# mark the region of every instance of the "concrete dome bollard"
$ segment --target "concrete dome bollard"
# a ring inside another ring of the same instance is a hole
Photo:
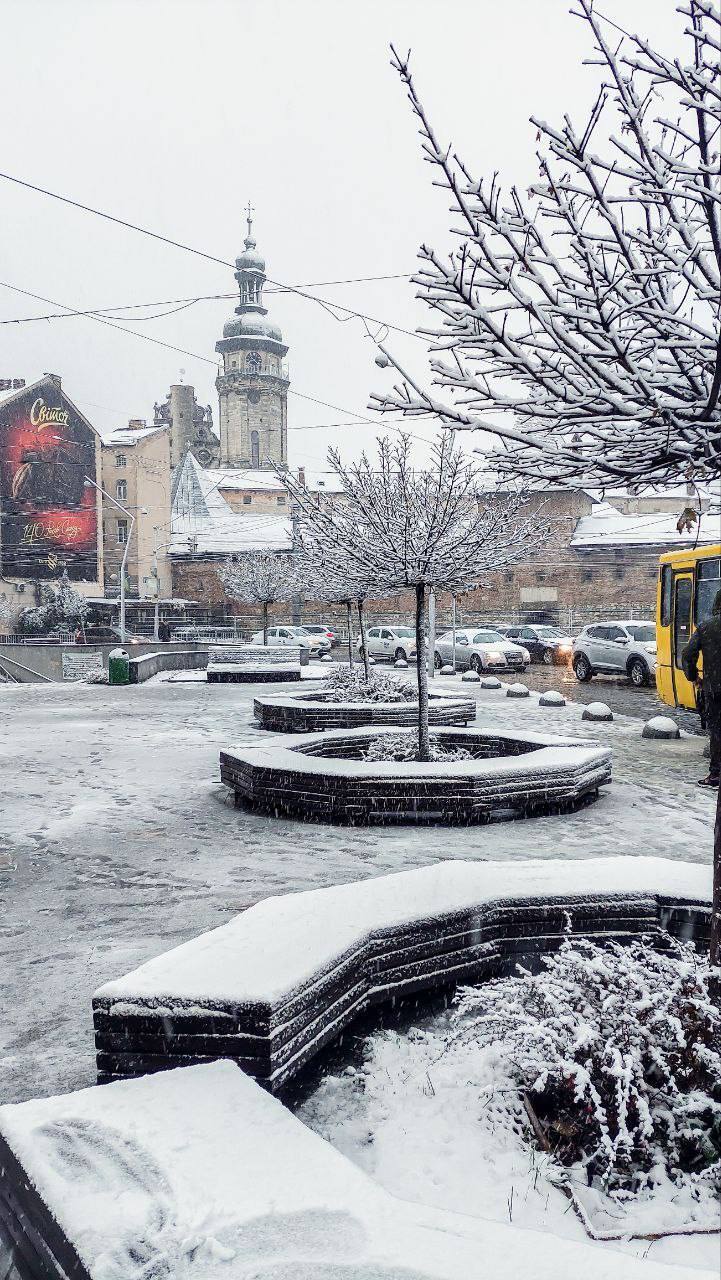
[[[480,677],[477,672],[471,670],[467,670],[461,677],[462,681],[467,682],[480,683]]]
[[[680,730],[676,722],[669,717],[663,716],[656,716],[645,722],[642,731],[642,737],[654,739],[664,739],[668,740],[679,739],[681,735]]]
[[[595,702],[585,706],[582,715],[582,720],[597,722],[610,722],[614,720],[613,713],[608,705],[600,702]]]
[[[539,706],[560,707],[566,705],[566,699],[557,690],[549,690],[540,696],[539,701]]]
[[[320,660],[322,662],[332,662],[333,659],[330,653],[325,653],[321,655]]]
[[[491,689],[493,690],[501,688],[501,682],[496,676],[489,676],[481,679],[481,687],[484,689]]]
[[[530,689],[522,683],[516,683],[508,686],[506,690],[506,697],[513,698],[525,698],[530,697]]]
[[[404,659],[397,659],[394,663],[394,667],[397,669],[408,669],[408,662]]]
[[[447,664],[442,666],[440,670],[440,674],[446,676],[453,676],[457,674],[455,669],[451,664]]]

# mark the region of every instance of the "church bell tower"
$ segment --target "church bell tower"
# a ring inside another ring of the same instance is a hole
[[[216,344],[216,351],[222,356],[223,368],[216,381],[220,408],[220,465],[256,469],[271,469],[287,462],[287,395],[289,383],[283,361],[288,351],[278,326],[271,322],[263,302],[263,287],[265,283],[265,260],[257,251],[252,232],[252,207],[249,203],[247,213],[248,234],[244,241],[244,251],[236,260],[235,278],[239,288],[239,304],[235,309],[235,316],[224,325],[223,336]]]

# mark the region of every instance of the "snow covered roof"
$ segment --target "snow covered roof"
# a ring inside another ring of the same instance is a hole
[[[579,518],[571,540],[571,547],[590,548],[597,546],[631,546],[654,545],[673,547],[693,546],[697,539],[697,531],[679,533],[676,526],[678,517],[676,513],[623,514],[609,503],[605,502],[597,505],[592,514]],[[721,520],[716,516],[709,520],[708,516],[702,516],[698,542],[704,544],[714,543],[721,540]]]
[[[290,550],[292,543],[292,522],[289,515],[243,514],[232,510],[219,491],[218,482],[223,473],[204,470],[190,451],[185,456],[175,479],[171,521],[171,540],[169,552],[170,556],[229,555],[235,552],[265,549],[276,550]]]
[[[212,481],[221,490],[254,490],[280,493],[284,491],[282,485],[272,470],[246,469],[229,467],[221,469],[207,470],[205,474],[212,477]],[[315,472],[304,468],[306,487],[312,491],[321,489],[331,493],[341,491],[340,481],[332,474],[319,471]],[[297,476],[297,471],[292,473]]]
[[[127,428],[116,430],[102,436],[103,445],[107,447],[132,446],[152,436],[168,430],[166,425],[141,428]]]

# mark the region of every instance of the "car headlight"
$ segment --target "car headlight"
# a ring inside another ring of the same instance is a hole
[[[521,650],[522,661],[525,663],[528,662],[530,663],[530,653],[527,649],[523,648]]]

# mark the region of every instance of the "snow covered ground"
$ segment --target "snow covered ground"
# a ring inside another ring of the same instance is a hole
[[[713,797],[695,787],[704,770],[703,739],[687,737],[670,743],[641,740],[639,720],[619,719],[607,726],[582,723],[580,706],[540,709],[535,698],[518,701],[465,684],[479,700],[482,724],[596,737],[613,748],[615,781],[597,803],[572,816],[539,818],[468,829],[343,828],[272,819],[235,810],[217,776],[220,747],[269,739],[253,725],[252,702],[257,687],[165,680],[124,688],[78,685],[0,686],[0,971],[4,987],[0,1047],[0,1100],[9,1101],[82,1087],[95,1080],[90,998],[97,985],[214,926],[267,895],[363,878],[448,858],[516,859],[653,853],[693,861],[710,862]]]

